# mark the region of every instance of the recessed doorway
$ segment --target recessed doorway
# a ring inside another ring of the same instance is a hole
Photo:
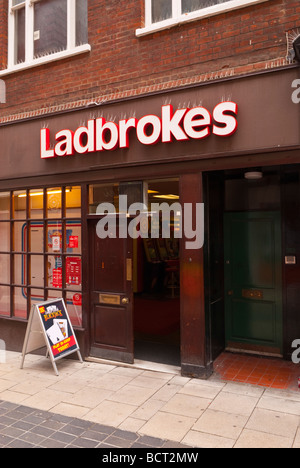
[[[90,185],[89,200],[90,270],[91,274],[90,289],[90,356],[132,363],[137,360],[175,366],[180,366],[180,285],[179,256],[181,212],[179,202],[179,179],[164,179],[138,182],[119,183]],[[98,238],[97,228],[99,222],[109,230],[109,217],[103,211],[108,206],[116,211],[117,228],[121,222],[123,195],[126,195],[127,238],[116,238],[108,236],[104,239]],[[143,203],[143,214],[138,210],[134,212],[135,203]],[[131,236],[132,225],[138,231],[138,236]]]

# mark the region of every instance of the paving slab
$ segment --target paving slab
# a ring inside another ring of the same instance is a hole
[[[50,362],[44,356],[26,355],[26,368],[20,369],[20,354],[9,352],[5,363],[0,363],[0,447],[91,448],[147,448],[151,447],[180,448],[247,448],[300,447],[300,390],[283,390],[216,379],[202,380],[183,377],[169,368],[164,371],[107,363],[87,362],[81,363],[68,359],[58,363],[59,376],[55,375]]]

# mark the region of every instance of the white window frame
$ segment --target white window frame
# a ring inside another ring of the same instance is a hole
[[[75,0],[67,0],[67,46],[66,50],[36,58],[34,58],[34,4],[43,0],[24,0],[20,3],[14,6],[13,5],[13,0],[9,0],[8,27],[8,62],[7,69],[0,71],[0,76],[4,76],[9,73],[41,65],[47,63],[65,58],[70,56],[79,54],[90,51],[92,47],[87,43],[76,47],[76,4]],[[16,36],[15,31],[15,11],[21,8],[25,8],[25,61],[15,65]]]
[[[270,0],[232,0],[219,4],[214,5],[188,13],[182,13],[181,0],[172,0],[172,17],[163,21],[152,23],[152,0],[145,0],[145,26],[136,30],[136,36],[139,37],[155,32],[170,28],[179,24],[209,17],[215,15],[228,12],[233,10],[258,4]]]

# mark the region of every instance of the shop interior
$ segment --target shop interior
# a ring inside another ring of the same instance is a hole
[[[178,224],[180,220],[179,213],[175,210],[170,212],[170,218],[164,221],[161,216],[159,220],[159,237],[139,238],[134,241],[134,253],[133,257],[134,273],[134,325],[135,347],[135,359],[161,363],[176,366],[180,366],[180,290],[179,251],[180,239],[176,237],[176,232],[179,228]],[[179,201],[179,188],[178,179],[151,181],[147,182],[149,219],[151,223],[151,212],[153,204],[167,203],[169,206]],[[162,232],[164,222],[168,224],[167,229],[169,234]]]

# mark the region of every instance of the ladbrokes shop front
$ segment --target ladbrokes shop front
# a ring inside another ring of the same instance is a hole
[[[0,336],[9,350],[21,351],[29,315],[33,305],[54,298],[64,298],[83,357],[131,363],[140,361],[161,363],[181,368],[182,375],[201,377],[210,376],[213,361],[224,349],[290,358],[292,341],[300,337],[299,305],[300,299],[300,107],[292,101],[293,85],[299,76],[298,68],[290,68],[223,80],[86,107],[62,113],[3,123],[0,129],[1,153],[0,208]]]

